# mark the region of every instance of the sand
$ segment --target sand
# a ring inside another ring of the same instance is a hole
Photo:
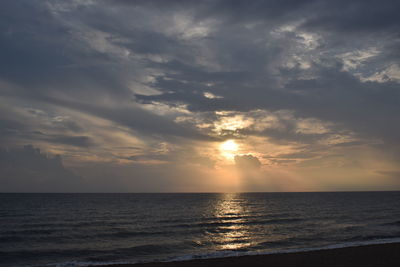
[[[391,244],[368,245],[364,246],[331,249],[303,252],[262,255],[250,256],[243,256],[222,258],[194,260],[174,262],[163,262],[139,264],[129,264],[109,265],[106,267],[170,267],[175,266],[186,267],[209,266],[214,266],[219,267],[228,266],[232,267],[241,266],[247,267],[254,266],[281,267],[362,267],[400,267],[400,243],[393,243]]]

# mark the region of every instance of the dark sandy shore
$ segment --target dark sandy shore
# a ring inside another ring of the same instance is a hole
[[[391,244],[367,245],[366,246],[321,250],[305,252],[288,253],[264,255],[231,257],[211,259],[191,260],[187,261],[139,264],[109,265],[106,267],[170,267],[175,266],[186,267],[209,266],[216,266],[220,267],[227,266],[233,267],[240,266],[248,267],[253,266],[282,267],[363,267],[400,267],[400,243],[393,243]]]

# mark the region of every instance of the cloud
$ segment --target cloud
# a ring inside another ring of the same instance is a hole
[[[261,165],[261,163],[258,158],[252,155],[236,155],[234,158],[235,163],[238,168],[244,170],[255,170],[260,169]]]
[[[149,164],[172,164],[178,173],[178,166],[201,166],[216,170],[226,163],[217,148],[220,141],[234,139],[241,143],[237,164],[272,164],[276,166],[296,166],[310,159],[368,149],[390,168],[399,159],[400,111],[399,71],[400,57],[398,1],[330,1],[326,0],[242,1],[219,0],[215,1],[44,1],[10,1],[3,2],[0,17],[0,144],[5,147],[14,147],[29,143],[48,151],[62,154],[67,164],[77,166],[82,162],[96,166],[104,164],[114,171],[123,164],[126,172],[141,173],[146,178],[151,172],[147,169]],[[128,175],[118,170],[123,185]],[[164,143],[167,151],[160,148]]]
[[[0,181],[2,192],[73,192],[79,190],[85,182],[78,176],[68,170],[63,166],[61,157],[57,155],[53,157],[47,155],[31,145],[25,145],[22,149],[0,150],[0,168],[1,176]]]
[[[377,171],[379,174],[390,177],[395,179],[399,179],[400,177],[400,171]]]
[[[61,135],[59,136],[48,136],[43,138],[43,140],[50,142],[58,143],[63,144],[75,146],[80,147],[88,147],[92,145],[92,143],[90,137],[84,136],[65,136]]]

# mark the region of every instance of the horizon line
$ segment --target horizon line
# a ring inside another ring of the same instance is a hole
[[[339,190],[337,191],[252,191],[230,192],[0,192],[0,194],[250,194],[271,193],[273,194],[278,193],[357,193],[380,192],[400,192],[400,190]]]

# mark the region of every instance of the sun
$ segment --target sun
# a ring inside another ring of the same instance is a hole
[[[238,150],[238,144],[233,140],[229,140],[225,141],[225,142],[221,144],[221,150],[225,152],[234,152]]]

